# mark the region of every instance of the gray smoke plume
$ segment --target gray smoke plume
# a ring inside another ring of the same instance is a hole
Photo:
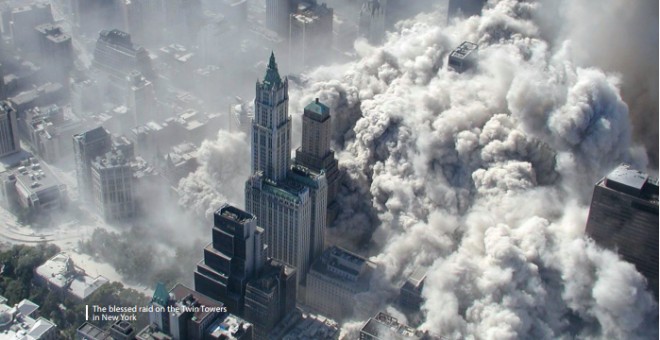
[[[369,206],[366,215],[342,215],[331,233],[371,240],[369,249],[360,249],[382,267],[384,273],[373,281],[373,293],[364,295],[358,305],[386,308],[397,292],[398,285],[417,265],[430,268],[423,293],[423,330],[452,338],[514,339],[523,338],[610,338],[617,339],[658,338],[658,307],[636,268],[586,239],[583,232],[593,184],[621,161],[645,170],[647,163],[646,149],[633,145],[629,109],[620,92],[621,76],[575,60],[582,51],[567,33],[550,36],[538,18],[543,3],[506,0],[489,2],[481,16],[458,20],[446,27],[442,11],[429,12],[399,23],[380,48],[357,42],[358,62],[318,69],[308,74],[303,87],[291,93],[299,106],[317,96],[332,108],[335,119],[335,142],[349,185],[343,186],[339,203],[343,211],[357,201]],[[447,54],[465,39],[480,44],[478,66],[460,75],[446,68]],[[355,333],[359,323],[351,322],[342,330],[345,337]],[[556,9],[563,13],[573,7],[568,5]],[[372,211],[375,224],[368,224]]]

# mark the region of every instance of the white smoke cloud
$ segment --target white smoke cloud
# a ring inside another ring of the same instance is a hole
[[[243,206],[244,196],[244,183],[241,179],[247,179],[250,171],[250,151],[249,140],[243,132],[228,132],[220,129],[216,140],[204,140],[198,151],[198,158],[199,166],[196,171],[181,179],[178,186],[179,204],[193,211],[198,215],[211,219],[213,213],[222,203],[229,202],[239,206]]]
[[[618,76],[573,61],[574,51],[570,40],[552,46],[542,34],[533,14],[540,8],[536,2],[490,1],[481,17],[472,17],[441,28],[438,23],[445,22],[440,12],[427,13],[399,24],[381,48],[357,43],[358,62],[312,71],[302,89],[292,90],[292,98],[303,104],[316,96],[333,108],[338,154],[348,180],[338,200],[343,210],[354,211],[356,201],[368,206],[366,215],[341,214],[332,234],[371,240],[366,251],[385,270],[374,283],[375,291],[360,298],[382,309],[396,296],[398,283],[417,265],[430,268],[424,289],[423,330],[452,338],[516,339],[521,338],[645,338],[658,336],[658,307],[635,268],[586,240],[583,233],[593,183],[623,160],[643,169],[647,163],[644,151],[632,144],[628,107],[620,96]],[[460,75],[445,68],[448,53],[466,39],[480,44],[478,67]],[[346,325],[343,334],[354,334],[359,322]],[[364,225],[373,216],[377,225]]]

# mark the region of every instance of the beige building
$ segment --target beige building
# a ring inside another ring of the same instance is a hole
[[[321,257],[314,262],[307,276],[306,297],[306,304],[324,315],[337,320],[341,320],[351,316],[355,302],[355,295],[368,291],[370,287],[370,280],[376,267],[374,263],[338,247],[334,246],[325,251]]]

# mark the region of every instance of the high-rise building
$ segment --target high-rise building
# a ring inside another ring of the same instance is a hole
[[[34,28],[38,33],[39,51],[43,65],[50,71],[46,73],[51,76],[54,81],[59,81],[63,83],[68,83],[68,79],[69,73],[73,67],[74,63],[74,55],[71,36],[65,33],[61,25],[55,24],[48,23],[39,25]]]
[[[195,290],[212,298],[222,302],[233,312],[239,315],[243,315],[243,308],[246,286],[249,280],[257,276],[263,267],[265,259],[265,249],[263,241],[263,229],[257,226],[257,221],[255,216],[232,206],[225,204],[214,213],[213,242],[206,246],[204,250],[204,258],[198,265],[194,274]]]
[[[334,10],[328,7],[325,3],[318,5],[314,2],[300,2],[289,16],[289,29],[288,33],[289,41],[289,66],[298,71],[306,67],[324,60],[327,56],[333,45],[333,24]]]
[[[134,124],[135,126],[144,124],[157,118],[156,115],[157,111],[155,93],[152,82],[148,80],[138,71],[134,70],[129,75],[126,80],[129,82],[128,91],[128,106],[131,110],[134,116]]]
[[[626,165],[620,165],[595,185],[594,191],[586,227],[586,232],[598,245],[617,251],[623,259],[635,265],[638,271],[646,277],[650,287],[658,298],[658,181],[644,173],[633,169]]]
[[[339,186],[341,174],[338,167],[338,162],[333,151],[330,149],[330,142],[332,131],[332,122],[329,108],[317,99],[305,107],[303,116],[302,143],[301,147],[296,150],[296,154],[295,163],[319,173],[324,172],[327,180],[327,212],[326,223],[331,223],[337,213],[337,207],[336,198]]]
[[[117,29],[101,31],[94,50],[94,57],[92,65],[97,69],[100,70],[125,87],[126,79],[132,71],[137,70],[150,80],[153,76],[153,71],[151,65],[151,61],[148,52],[142,47],[133,44],[130,34]]]
[[[122,27],[123,22],[122,17],[122,6],[125,1],[103,0],[70,0],[71,4],[71,10],[73,18],[74,29],[79,33],[92,35],[108,27]]]
[[[97,157],[91,164],[92,188],[94,204],[101,215],[107,221],[122,220],[130,218],[134,216],[136,212],[134,173],[130,162],[132,157],[119,149],[114,148],[104,155]]]
[[[213,241],[204,248],[204,259],[198,263],[194,276],[195,290],[221,302],[232,312],[255,324],[255,339],[266,339],[269,332],[289,313],[295,308],[296,288],[296,271],[291,267],[272,259],[265,260],[266,246],[263,242],[264,230],[257,226],[257,220],[255,216],[230,205],[225,204],[214,213]]]
[[[341,320],[350,317],[354,311],[354,303],[356,295],[368,291],[370,287],[370,281],[376,266],[371,262],[357,255],[335,246],[328,249],[314,262],[307,277],[306,294],[306,304],[318,311],[322,314],[337,320]]]
[[[255,112],[252,127],[252,175],[246,183],[245,200],[246,210],[254,214],[265,231],[268,248],[268,256],[281,261],[297,269],[297,284],[304,283],[305,276],[313,259],[311,255],[322,252],[325,229],[325,207],[327,203],[327,182],[323,173],[316,173],[302,166],[290,167],[291,162],[290,153],[291,119],[288,113],[288,80],[280,77],[274,55],[271,56],[265,78],[256,84]],[[304,299],[304,293],[297,287],[298,294]]]
[[[385,33],[385,18],[387,6],[387,0],[366,0],[362,5],[359,18],[359,32],[360,36],[365,37],[371,44],[377,44],[382,41]]]
[[[78,187],[78,191],[83,201],[91,201],[92,185],[91,164],[94,159],[110,151],[112,144],[112,138],[109,132],[101,126],[96,128],[73,136],[74,150],[74,159],[76,167],[76,171]]]
[[[271,54],[266,74],[263,82],[256,83],[255,113],[252,126],[252,173],[262,172],[264,177],[275,182],[283,180],[289,168],[291,156],[291,118],[288,113],[288,79],[281,80],[274,54]]]
[[[50,3],[42,2],[40,3],[35,3],[24,6],[16,7],[12,10],[10,24],[11,35],[14,46],[24,52],[38,52],[38,34],[35,30],[35,26],[47,23],[53,23],[53,18]]]
[[[248,283],[246,287],[244,311],[244,317],[249,321],[253,323],[255,327],[255,339],[267,339],[271,331],[288,315],[295,310],[296,292],[296,270],[293,268],[273,259],[269,259],[259,276]]]
[[[289,24],[289,16],[295,5],[301,1],[299,0],[266,0],[266,26],[270,29],[283,36],[288,36]]]
[[[17,118],[16,111],[8,101],[2,101],[0,104],[0,157],[2,157],[16,152],[20,150],[20,146],[18,133]]]

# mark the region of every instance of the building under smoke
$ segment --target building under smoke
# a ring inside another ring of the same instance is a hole
[[[403,340],[430,339],[426,334],[400,322],[392,316],[383,312],[379,312],[377,315],[369,319],[361,329],[359,335],[359,340]]]
[[[49,79],[60,82],[64,84],[68,84],[68,76],[74,65],[74,54],[71,36],[65,33],[62,26],[58,24],[47,23],[39,25],[34,28],[38,33],[38,45],[42,64],[48,71]]]
[[[406,280],[400,289],[399,298],[399,303],[402,308],[409,312],[418,312],[424,300],[422,296],[422,292],[426,279],[427,268],[416,268],[410,276]]]
[[[658,180],[634,169],[627,165],[621,165],[597,183],[594,190],[585,233],[595,240],[599,245],[617,251],[627,261],[634,264],[639,272],[647,278],[650,287],[657,297],[658,293]]]
[[[459,73],[462,73],[476,65],[478,49],[478,45],[467,41],[464,41],[461,45],[451,52],[448,59],[448,65],[454,70]]]
[[[370,43],[375,44],[382,42],[385,34],[385,20],[387,5],[387,0],[366,0],[361,7],[359,18],[359,35],[367,39]]]
[[[480,15],[482,10],[485,5],[487,1],[485,0],[449,0],[447,14],[447,21],[449,22],[452,18],[459,17],[463,17],[465,18],[476,15]]]
[[[113,148],[104,155],[99,156],[91,162],[92,192],[93,201],[99,214],[107,221],[125,220],[136,216],[136,203],[135,192],[136,192],[133,167],[131,163],[132,157],[123,150],[118,148]]]
[[[92,202],[92,183],[91,164],[94,159],[110,151],[112,144],[112,138],[109,132],[103,127],[96,128],[73,136],[74,154],[74,162],[75,162],[78,191],[82,201]]]
[[[94,52],[93,66],[108,76],[123,88],[126,88],[125,81],[132,71],[137,70],[150,80],[153,76],[153,72],[149,55],[145,48],[133,44],[130,34],[116,29],[104,30],[100,32]]]
[[[34,27],[42,24],[53,23],[53,18],[50,4],[43,2],[36,2],[28,5],[13,8],[11,12],[11,18],[9,22],[12,41],[15,47],[24,52],[39,52],[38,39],[38,34]]]
[[[305,303],[322,314],[337,320],[349,318],[353,313],[354,304],[357,294],[369,291],[371,278],[376,267],[375,264],[357,255],[335,246],[328,249],[312,264],[307,279]]]
[[[31,148],[39,157],[48,162],[55,163],[63,159],[71,156],[73,152],[72,136],[77,133],[81,132],[83,128],[81,121],[76,116],[72,114],[70,108],[53,105],[39,108],[37,107],[26,111],[18,123],[19,129],[24,139],[30,144]]]
[[[317,98],[315,101],[309,104],[304,108],[302,134],[302,145],[296,150],[295,159],[295,164],[304,166],[306,168],[318,173],[325,173],[327,181],[327,212],[326,223],[329,224],[333,221],[338,212],[336,197],[338,192],[341,174],[334,151],[330,147],[330,142],[332,131],[332,121],[330,113],[330,109]],[[313,258],[319,257],[321,248],[316,250]]]
[[[128,107],[132,112],[134,119],[134,126],[144,124],[149,121],[156,120],[158,111],[154,88],[152,82],[148,80],[138,71],[135,70],[130,72],[127,78],[129,84],[128,89]]]
[[[4,101],[0,103],[0,157],[6,156],[20,150],[20,146],[18,133],[17,116],[16,111],[8,101]]]
[[[333,25],[334,11],[324,3],[319,5],[314,2],[300,2],[290,15],[288,36],[289,40],[289,66],[298,70],[304,69],[306,67],[324,60],[332,49],[333,43]]]

